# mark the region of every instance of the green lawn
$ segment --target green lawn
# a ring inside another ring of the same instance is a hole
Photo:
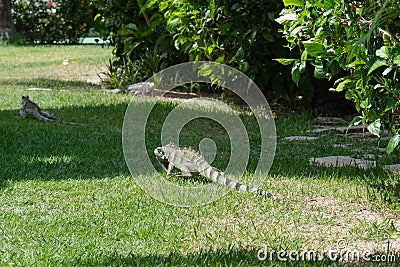
[[[322,168],[309,166],[308,158],[341,153],[333,144],[347,141],[330,133],[315,141],[287,141],[282,137],[301,134],[310,127],[308,114],[284,116],[276,118],[277,146],[273,167],[262,185],[282,200],[278,201],[232,192],[208,205],[192,208],[174,207],[155,200],[144,192],[137,184],[126,166],[122,145],[122,128],[125,112],[131,98],[125,95],[103,93],[100,85],[92,83],[104,69],[113,49],[96,46],[53,46],[17,47],[0,45],[0,265],[33,266],[165,266],[186,265],[209,266],[235,266],[302,265],[330,266],[338,264],[327,259],[316,261],[282,261],[272,251],[319,251],[336,250],[345,240],[347,250],[387,255],[388,260],[400,262],[400,236],[399,175],[389,175],[379,168],[365,171],[354,168]],[[204,137],[215,139],[219,151],[213,165],[223,168],[228,160],[229,144],[222,128],[206,120],[198,120],[184,127],[180,142],[194,146]],[[146,128],[146,147],[150,155],[155,147],[160,145],[160,133],[163,121],[171,110],[176,106],[176,102],[136,97],[131,104],[139,107],[145,103],[157,102]],[[28,95],[44,108],[50,109],[59,119],[93,125],[94,127],[45,123],[33,119],[19,120],[18,112],[22,95]],[[249,132],[251,143],[255,148],[259,141],[257,133],[253,131],[254,119],[242,110],[240,116]],[[174,177],[174,182],[184,184],[205,184],[201,179],[180,180]],[[254,177],[252,163],[257,160],[257,153],[251,153],[247,176]],[[377,145],[377,141],[366,140],[355,144],[366,149]],[[259,261],[260,251],[271,251],[272,260]],[[27,91],[34,87],[53,89],[42,91]],[[147,178],[155,179],[158,174],[152,174]]]

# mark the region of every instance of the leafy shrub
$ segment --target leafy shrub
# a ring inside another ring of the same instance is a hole
[[[167,59],[165,56],[166,51],[169,51],[172,44],[172,38],[165,30],[165,19],[162,14],[156,8],[149,5],[144,6],[143,1],[127,1],[117,0],[113,1],[93,0],[92,3],[98,11],[94,21],[94,29],[105,39],[109,40],[114,49],[113,53],[114,57],[110,63],[109,70],[114,72],[107,75],[114,78],[114,82],[108,84],[112,84],[117,87],[124,86],[140,81],[145,80],[155,73],[159,71],[165,66],[179,62],[175,58],[178,56],[176,51],[170,51]]]
[[[299,94],[312,95],[312,87],[303,78],[298,88],[290,79],[290,69],[283,66],[271,60],[277,57],[287,57],[291,52],[283,46],[287,43],[277,31],[282,27],[274,21],[284,6],[280,0],[246,0],[238,1],[228,0],[196,1],[180,0],[162,0],[140,1],[135,2],[118,0],[110,1],[94,0],[93,4],[100,10],[95,20],[95,30],[109,40],[115,48],[114,52],[115,58],[112,63],[114,66],[113,70],[122,69],[123,84],[146,79],[163,66],[168,66],[182,62],[204,60],[227,64],[240,70],[253,79],[265,91],[273,89],[276,94],[292,100]],[[158,62],[154,60],[150,65],[145,62],[156,54],[163,55]],[[140,72],[132,72],[135,66],[140,66],[148,69]],[[137,76],[132,77],[132,73]]]
[[[292,78],[297,84],[307,65],[311,65],[314,69],[314,76],[318,78],[329,79],[335,76],[342,69],[347,71],[348,75],[336,81],[335,91],[345,91],[347,98],[354,101],[356,109],[360,112],[360,116],[355,117],[351,124],[368,123],[368,130],[379,137],[381,128],[388,127],[393,134],[386,151],[390,154],[400,142],[400,134],[399,125],[394,123],[396,115],[400,113],[400,17],[400,0],[372,1],[350,1],[324,0],[283,0],[286,7],[276,21],[284,26],[283,34],[292,49],[297,48],[300,52],[300,58],[281,58],[276,60],[283,64],[292,66]]]
[[[54,1],[45,1],[41,0],[37,1],[28,1],[12,0],[12,6],[16,27],[19,37],[23,39],[28,43],[40,43],[44,44],[61,43],[78,44],[83,34],[87,33],[92,26],[93,22],[93,11],[89,0],[78,0],[68,1],[64,0]]]

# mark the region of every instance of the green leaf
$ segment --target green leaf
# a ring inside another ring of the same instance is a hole
[[[300,78],[301,73],[304,71],[305,66],[304,66],[305,64],[300,61],[293,65],[291,73],[292,77],[292,80],[298,85]]]
[[[321,55],[326,54],[326,49],[323,45],[319,43],[315,43],[310,41],[304,41],[303,44],[309,55],[316,57]]]
[[[177,50],[180,50],[180,46],[186,43],[186,39],[182,37],[179,37],[175,40],[174,45]]]
[[[291,35],[296,35],[302,30],[307,28],[307,26],[299,26],[295,28],[291,31]]]
[[[176,18],[169,20],[168,23],[167,22],[169,28],[174,29],[180,24],[182,23],[181,19],[179,18]]]
[[[127,24],[124,28],[131,29],[137,31],[137,27],[136,24],[132,23]]]
[[[207,47],[207,54],[210,55],[211,55],[215,47],[215,45],[209,45],[211,46]]]
[[[363,118],[362,116],[355,116],[351,122],[350,121],[349,127],[358,125],[362,122]]]
[[[340,92],[347,88],[346,85],[351,82],[353,81],[350,79],[346,79],[344,80],[337,85],[335,89],[334,89],[330,91]]]
[[[253,42],[254,42],[257,32],[257,30],[253,31],[253,32],[250,37],[250,41]]]
[[[325,8],[328,9],[335,7],[335,5],[339,4],[334,2],[337,2],[334,0],[325,0],[324,3]]]
[[[370,75],[373,71],[382,66],[385,66],[386,64],[386,60],[380,59],[374,62],[374,63],[369,70],[367,74],[368,75]]]
[[[315,67],[314,72],[314,76],[317,78],[326,78],[326,72],[324,68],[323,63],[322,64],[321,60],[316,61],[317,65]]]
[[[346,65],[347,68],[359,68],[359,66],[362,66],[366,64],[367,63],[363,60],[358,58],[356,60]]]
[[[209,65],[206,64],[204,65],[199,68],[198,75],[201,76],[205,77],[209,77],[215,72],[214,68],[213,68]]]
[[[395,148],[399,145],[400,141],[400,134],[395,134],[389,141],[388,145],[386,150],[387,154],[391,154]]]
[[[388,58],[387,52],[387,48],[386,46],[382,46],[381,48],[376,51],[376,56],[386,59]]]
[[[94,21],[98,21],[96,20],[101,19],[102,15],[99,13],[94,17]]]
[[[397,104],[397,99],[393,98],[391,98],[391,100],[390,98],[385,106],[384,113],[385,111],[385,113],[395,109]]]
[[[300,73],[296,67],[296,69],[292,68],[292,73],[291,71],[292,76],[292,80],[296,83],[297,87],[300,79]]]
[[[307,59],[308,54],[306,50],[305,49],[301,55],[301,59],[302,61],[306,61]]]
[[[298,62],[298,59],[294,59],[280,58],[275,58],[277,59],[272,59],[276,61],[277,61],[283,65],[289,65],[296,62],[297,60]]]
[[[268,33],[263,33],[263,37],[266,41],[270,42],[274,42],[275,40],[274,36],[272,34]]]
[[[285,14],[275,19],[276,22],[280,24],[287,24],[293,21],[296,21],[297,19],[297,14],[295,14],[294,12],[292,13]]]
[[[240,63],[239,68],[241,72],[245,73],[249,68],[249,63],[246,61],[242,60]]]
[[[242,4],[240,3],[236,3],[232,5],[231,10],[240,11],[240,9],[242,6]]]
[[[360,107],[363,109],[368,109],[372,107],[371,103],[371,99],[367,96],[365,96],[361,99],[360,103]]]
[[[303,6],[303,2],[300,0],[283,0],[285,6]]]
[[[236,53],[235,56],[235,57],[240,55],[241,53],[242,55],[243,49],[244,48],[240,47],[239,48]]]
[[[385,76],[391,72],[392,68],[392,66],[389,66],[389,67],[385,69],[382,73],[383,76]]]
[[[367,126],[367,128],[371,134],[375,135],[379,137],[380,135],[380,130],[381,124],[380,119],[378,119],[376,120],[372,123]]]
[[[118,30],[118,34],[122,36],[124,36],[133,35],[137,30],[137,26],[135,24],[131,23],[126,25],[122,28],[123,29]]]
[[[340,65],[338,61],[336,60],[330,62],[328,62],[327,65],[328,78],[330,79],[337,74],[340,70]]]
[[[393,63],[396,65],[400,65],[400,55],[398,55],[393,59]]]
[[[299,69],[300,73],[304,73],[306,66],[306,61],[299,61],[301,62],[297,63],[299,65]]]
[[[348,100],[352,100],[355,101],[355,109],[356,107],[357,112],[361,111],[360,110],[359,103],[358,99],[356,102],[355,100],[356,94],[355,95],[354,90],[346,90],[345,94],[345,98]]]
[[[225,57],[224,55],[223,55],[219,57],[214,61],[217,63],[222,63],[224,61]]]

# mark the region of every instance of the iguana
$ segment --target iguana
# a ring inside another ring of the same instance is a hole
[[[51,113],[50,111],[43,109],[42,109],[35,103],[29,99],[29,96],[22,96],[22,107],[19,112],[21,118],[25,119],[27,115],[31,115],[37,119],[44,122],[57,122],[63,124],[79,125],[86,126],[92,126],[90,125],[83,124],[72,122],[67,122],[60,120],[56,119]]]
[[[266,196],[271,198],[272,194],[260,188],[244,185],[226,178],[223,172],[210,165],[199,152],[190,147],[181,147],[173,143],[171,143],[164,146],[158,147],[153,151],[158,161],[161,165],[164,171],[171,176],[171,172],[175,167],[181,170],[183,176],[191,176],[191,173],[198,173],[211,182],[226,186],[229,189],[235,189],[242,192],[248,192]]]

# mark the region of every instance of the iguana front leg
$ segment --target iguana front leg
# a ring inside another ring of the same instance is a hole
[[[173,163],[172,165],[168,160],[161,160],[159,159],[158,161],[161,166],[164,172],[165,171],[167,173],[167,177],[170,178],[173,176],[174,176],[176,175],[172,173],[172,171],[174,167]]]
[[[24,109],[20,109],[19,113],[21,118],[24,119],[26,118],[26,114],[27,115],[25,110]]]
[[[162,168],[163,170],[163,171],[167,172],[167,165],[169,165],[169,162],[165,160],[160,160],[159,158],[158,162]]]
[[[172,173],[172,171],[175,167],[175,165],[174,165],[170,162],[168,166],[167,172],[167,176],[168,178],[175,177],[188,177],[192,176],[190,171],[188,170],[180,169],[181,173],[182,174]]]
[[[174,165],[170,162],[168,166],[167,173],[167,177],[170,178],[175,175],[172,174],[172,171],[174,167]]]

